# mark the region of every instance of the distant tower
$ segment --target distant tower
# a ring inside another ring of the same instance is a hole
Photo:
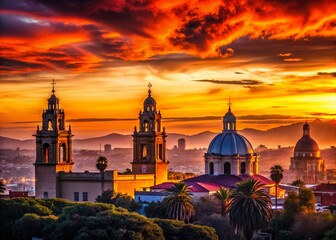
[[[291,160],[290,170],[296,173],[296,179],[299,179],[303,181],[307,184],[311,184],[320,183],[325,180],[325,164],[323,160],[320,155],[320,151],[318,145],[315,140],[311,138],[310,133],[310,125],[306,122],[303,126],[303,135],[296,144],[294,151],[294,155]]]
[[[158,184],[167,181],[168,173],[168,162],[166,158],[166,138],[167,136],[164,127],[161,127],[161,116],[160,111],[156,111],[156,101],[151,96],[151,84],[149,84],[148,95],[144,102],[143,109],[139,114],[139,131],[135,128],[133,135],[133,143],[134,141],[133,153],[132,172],[135,174],[155,174],[155,184]]]
[[[63,171],[66,172],[71,172],[73,164],[72,153],[72,139],[71,126],[67,131],[65,128],[65,117],[64,110],[59,108],[59,100],[55,95],[54,84],[55,84],[53,79],[52,86],[52,93],[48,101],[48,108],[42,111],[42,130],[37,125],[36,138],[36,152],[35,173],[36,198],[51,198],[60,197],[57,181],[57,172]]]
[[[205,173],[211,175],[218,175],[222,174],[231,175],[253,175],[258,174],[258,163],[259,155],[253,151],[253,148],[250,142],[243,136],[237,133],[236,128],[236,119],[235,115],[231,111],[231,103],[229,100],[229,107],[228,112],[224,115],[223,120],[223,131],[216,136],[211,142],[208,148],[208,150],[204,157],[205,159]]]
[[[112,150],[111,145],[109,144],[105,144],[104,147],[104,153],[110,153]]]
[[[180,150],[184,151],[186,148],[186,140],[183,138],[179,139],[178,140],[178,150]]]

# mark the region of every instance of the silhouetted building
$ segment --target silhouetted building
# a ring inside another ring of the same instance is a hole
[[[223,131],[216,136],[211,142],[208,148],[208,152],[204,154],[205,162],[205,173],[211,175],[218,175],[222,174],[231,175],[229,174],[236,175],[246,174],[251,175],[258,174],[258,163],[259,155],[255,153],[251,144],[245,137],[237,133],[236,128],[236,119],[235,115],[231,112],[231,108],[229,104],[228,112],[224,115],[223,120]]]
[[[59,100],[55,95],[54,84],[53,82],[52,94],[48,101],[48,108],[42,112],[42,130],[37,127],[36,138],[35,182],[36,194],[36,198],[63,198],[75,201],[92,201],[105,190],[112,190],[133,196],[135,190],[139,190],[147,187],[167,181],[168,173],[168,162],[166,159],[166,135],[164,127],[161,131],[161,113],[156,111],[156,102],[151,96],[150,88],[147,97],[144,103],[144,111],[139,115],[140,125],[140,132],[134,131],[133,139],[134,143],[134,155],[132,165],[132,173],[128,174],[119,174],[116,170],[102,172],[72,172],[72,167],[74,163],[72,157],[72,134],[70,126],[68,130],[65,130],[65,125],[64,110],[59,108]],[[105,151],[111,150],[111,145],[106,144]]]
[[[105,144],[104,147],[104,153],[110,153],[112,150],[111,145],[109,144]]]
[[[190,188],[194,198],[197,199],[202,196],[211,195],[220,189],[220,187],[229,188],[234,188],[237,183],[246,179],[254,179],[265,185],[266,189],[271,196],[275,196],[275,183],[269,179],[263,176],[258,174],[258,163],[259,155],[253,151],[253,148],[250,142],[243,136],[237,133],[236,128],[236,118],[229,108],[223,119],[223,131],[212,140],[207,151],[204,156],[205,164],[205,174],[183,180]],[[143,201],[147,202],[156,201],[161,201],[166,195],[167,190],[174,184],[171,182],[166,182],[161,184],[156,185],[149,188],[149,191],[135,191],[135,197],[136,201]],[[283,198],[285,193],[284,189],[278,188],[278,197]]]
[[[325,165],[324,161],[320,155],[320,151],[318,145],[314,139],[310,135],[310,125],[306,122],[303,126],[303,135],[296,144],[294,151],[294,155],[291,159],[290,171],[291,170],[297,178],[303,181],[307,184],[321,183],[321,182],[325,181]]]
[[[148,91],[148,96],[145,100],[143,104],[143,111],[140,111],[139,116],[139,132],[135,126],[133,137],[133,147],[134,155],[133,153],[132,172],[135,174],[155,174],[156,176],[155,184],[162,182],[167,181],[168,177],[168,162],[166,158],[166,136],[165,128],[161,126],[161,112],[156,110],[156,103],[155,99],[151,96],[151,92],[150,87]]]
[[[179,139],[178,140],[178,147],[177,145],[178,150],[183,151],[186,149],[186,140],[183,138]]]
[[[48,108],[42,111],[42,130],[37,125],[37,130],[35,135],[36,139],[36,155],[35,168],[36,190],[35,188],[37,198],[54,198],[59,197],[58,191],[59,187],[57,181],[57,173],[61,171],[64,172],[71,172],[73,164],[72,153],[72,137],[71,128],[69,125],[68,131],[65,127],[65,115],[64,110],[59,108],[59,99],[56,97],[54,87],[54,82],[53,80],[52,93],[48,101]]]

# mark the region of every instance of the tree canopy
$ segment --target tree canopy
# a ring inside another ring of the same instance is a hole
[[[184,221],[188,223],[190,219],[194,214],[194,207],[191,201],[192,201],[192,196],[191,191],[187,185],[183,182],[177,182],[179,183],[174,183],[174,185],[169,189],[168,190],[168,194],[164,201],[167,207],[167,214],[168,218],[178,220]]]
[[[228,209],[230,221],[231,225],[235,228],[243,231],[244,234],[247,239],[251,239],[254,231],[262,228],[267,226],[270,221],[272,217],[271,200],[269,196],[265,191],[261,183],[254,179],[247,179],[237,183],[237,184],[230,197],[230,201],[228,205]]]

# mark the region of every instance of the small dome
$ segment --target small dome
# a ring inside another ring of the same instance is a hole
[[[241,135],[236,132],[230,132],[224,131],[216,136],[211,142],[208,149],[207,153],[210,154],[224,156],[230,156],[239,154],[240,155],[246,155],[253,154],[253,148],[251,144],[245,137]]]
[[[295,152],[318,152],[319,150],[318,143],[317,145],[316,141],[309,136],[303,135],[296,144],[294,151]]]
[[[145,99],[144,104],[145,105],[156,105],[156,103],[155,99],[150,96],[149,96]]]

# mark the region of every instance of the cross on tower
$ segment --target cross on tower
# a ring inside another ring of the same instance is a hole
[[[229,95],[229,100],[228,104],[229,108],[229,111],[231,111],[231,107],[232,103]]]
[[[150,97],[151,93],[151,89],[152,85],[149,81],[148,86],[148,94]]]
[[[56,84],[54,80],[54,77],[51,84],[52,86],[52,93],[55,93],[54,86]]]

